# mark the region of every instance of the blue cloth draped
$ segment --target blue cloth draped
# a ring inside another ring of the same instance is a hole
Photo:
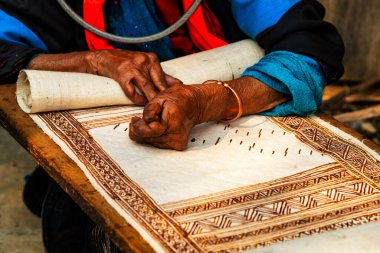
[[[263,115],[274,116],[282,116],[292,114],[304,116],[314,113],[322,101],[322,92],[325,85],[326,84],[322,70],[317,62],[309,57],[285,51],[277,51],[267,55],[256,64],[245,71],[242,76],[250,76],[257,79],[278,91],[285,94],[291,95],[292,100],[277,106],[271,110],[263,113]],[[249,37],[254,38],[263,31],[275,25],[287,11],[301,0],[231,0],[232,11],[235,19],[241,30],[246,33]]]
[[[279,92],[286,94],[291,95],[291,100],[277,106],[272,109],[260,114],[270,116],[285,116],[291,114],[305,116],[316,112],[317,108],[322,104],[322,93],[326,83],[324,79],[320,65],[314,60],[308,57],[301,55],[285,51],[276,51],[265,56],[256,64],[245,71],[241,76],[249,76],[257,79]]]

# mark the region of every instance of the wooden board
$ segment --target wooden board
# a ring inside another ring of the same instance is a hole
[[[359,81],[371,79],[375,76],[380,76],[380,1],[376,0],[319,0],[326,8],[326,19],[336,25],[344,40],[346,48],[346,53],[344,58],[345,72],[343,79],[348,80],[355,80]]]
[[[0,94],[2,94],[0,101],[0,123],[12,134],[15,139],[29,151],[33,156],[60,185],[79,205],[97,224],[102,226],[118,246],[125,252],[153,252],[153,250],[134,228],[129,225],[100,195],[89,182],[79,167],[46,135],[42,131],[32,120],[28,115],[21,111],[16,102],[14,93],[15,91],[15,85],[6,85],[0,86]],[[335,120],[325,115],[319,114],[318,116],[333,125],[355,136],[365,144],[380,153],[380,148],[369,141],[364,139],[354,131],[344,126]]]

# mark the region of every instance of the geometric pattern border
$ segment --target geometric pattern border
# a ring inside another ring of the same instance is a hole
[[[288,132],[292,132],[302,141],[314,149],[332,157],[336,162],[281,179],[239,189],[240,195],[236,195],[233,190],[199,199],[194,199],[167,204],[160,206],[114,162],[90,135],[86,128],[68,112],[52,112],[38,115],[44,122],[65,144],[74,153],[105,192],[131,217],[139,224],[168,252],[233,252],[251,249],[269,244],[312,234],[379,220],[380,216],[380,164],[371,155],[354,144],[341,138],[312,119],[294,117],[268,118],[273,122]],[[100,121],[91,124],[104,124]]]

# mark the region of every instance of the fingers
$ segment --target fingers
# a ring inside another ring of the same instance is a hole
[[[166,81],[164,72],[163,71],[161,66],[160,61],[156,54],[152,53],[148,53],[146,54],[149,59],[150,64],[149,68],[149,72],[150,78],[155,87],[160,91],[162,91],[168,88]]]
[[[130,71],[126,72],[125,77],[126,79],[120,84],[125,94],[137,105],[145,105],[149,101],[153,99],[158,93],[158,92],[154,87],[150,80],[144,76],[141,72],[136,70],[134,71]]]
[[[130,136],[132,140],[138,141],[142,138],[158,137],[164,134],[167,129],[168,125],[168,120],[162,120],[162,115],[164,108],[165,101],[160,101],[156,98],[155,102],[148,103],[145,107],[143,113],[143,119],[137,117],[133,117],[131,121],[129,129],[130,129]]]
[[[139,143],[146,143],[159,148],[170,149],[174,149],[180,151],[185,150],[187,146],[188,140],[187,136],[179,136],[182,134],[166,134],[167,128],[165,125],[157,121],[150,123],[149,124],[142,119],[137,117],[133,117],[131,122],[129,126],[129,135],[130,139]]]
[[[155,103],[148,103],[145,107],[143,113],[143,119],[147,122],[149,123],[153,121],[160,121],[161,117],[161,113],[162,109],[161,104],[157,102],[153,102]]]
[[[129,98],[137,105],[144,105],[147,103],[147,99],[142,95],[141,95],[137,92],[135,87],[133,83],[129,80],[127,80],[123,82],[120,82],[120,85],[122,89],[127,96]]]
[[[173,140],[170,138],[166,136],[152,137],[144,138],[137,136],[132,132],[130,130],[130,138],[134,141],[138,142],[139,143],[145,143],[161,149],[173,149],[178,151],[182,151],[186,149],[187,145],[187,140],[183,141]]]
[[[143,118],[136,117],[132,118],[129,128],[129,135],[132,140],[141,143],[146,143],[161,148],[168,148],[178,150],[182,150],[186,149],[190,132],[192,125],[191,121],[183,120],[186,119],[179,114],[175,103],[166,97],[159,95],[145,106],[143,114]]]
[[[168,86],[166,80],[165,75],[159,62],[153,62],[149,71],[150,77],[152,81],[156,88],[160,91],[162,91],[168,88]]]
[[[136,137],[136,139],[133,135],[133,133],[131,134],[130,132],[130,138],[134,141],[138,142],[139,143],[145,143],[161,149],[173,149],[173,147],[172,147],[167,143],[161,137],[147,138]]]
[[[131,139],[136,140],[136,141],[142,138],[146,138],[157,137],[162,135],[165,133],[167,126],[164,122],[164,124],[158,121],[153,121],[155,122],[148,123],[142,119],[137,117],[133,117],[129,127],[130,131],[129,131]]]
[[[150,139],[148,143],[153,146],[158,148],[165,149],[173,149],[178,151],[182,151],[186,149],[187,147],[187,142],[185,143],[181,143],[174,141],[163,140],[163,138],[159,138],[161,137],[157,138],[154,138]]]
[[[167,86],[164,74],[159,61],[156,55],[152,53],[133,52],[122,50],[106,50],[96,54],[98,55],[96,62],[92,62],[92,65],[96,65],[96,74],[109,77],[117,81],[121,86],[125,94],[137,105],[143,105],[155,97],[159,91],[167,89]]]
[[[167,82],[168,87],[174,86],[174,85],[178,84],[182,84],[184,83],[180,80],[167,74],[165,74],[166,84]]]
[[[131,80],[134,85],[140,89],[140,90],[144,95],[147,99],[149,101],[153,99],[158,93],[155,89],[155,87],[149,78],[150,77],[144,76],[141,72],[137,71],[134,71],[133,76]]]

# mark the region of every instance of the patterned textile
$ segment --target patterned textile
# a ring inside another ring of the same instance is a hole
[[[380,216],[380,155],[353,137],[315,116],[308,118],[287,117],[281,118],[269,118],[262,116],[249,116],[231,124],[209,122],[195,127],[191,134],[188,149],[184,152],[164,150],[137,144],[129,140],[127,133],[131,117],[141,114],[141,107],[110,107],[108,108],[48,113],[32,116],[35,122],[75,161],[94,187],[116,211],[141,233],[142,237],[158,252],[233,252],[247,250],[274,243],[378,220]]]

